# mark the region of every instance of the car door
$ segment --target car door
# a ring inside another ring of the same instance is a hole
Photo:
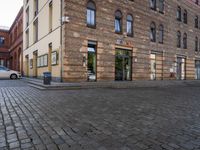
[[[6,68],[5,67],[1,67],[0,65],[0,78],[8,78],[8,72]]]

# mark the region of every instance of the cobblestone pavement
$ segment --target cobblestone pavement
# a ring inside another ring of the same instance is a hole
[[[8,81],[4,80],[0,82],[0,150],[8,149],[17,150],[25,149],[29,150],[40,149],[57,150],[57,149],[66,150],[157,150],[200,150],[200,87],[196,87],[148,88],[123,89],[100,89],[65,91],[41,91],[30,87],[22,81]]]

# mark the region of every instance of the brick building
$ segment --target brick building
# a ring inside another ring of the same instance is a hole
[[[44,54],[49,58],[43,67],[43,71],[48,71],[53,59],[58,59],[58,66],[56,66],[60,73],[57,77],[65,81],[81,81],[134,80],[149,80],[178,79],[182,80],[187,79],[200,79],[200,15],[200,6],[197,0],[173,0],[169,1],[165,0],[112,0],[84,0],[80,1],[76,0],[60,0],[59,6],[54,0],[49,2],[49,6],[51,6],[54,14],[54,7],[60,7],[60,12],[55,12],[61,14],[61,18],[60,30],[61,28],[60,36],[54,37],[54,41],[57,40],[61,41],[58,50],[55,49],[57,55],[52,55],[52,50],[48,54],[48,47]],[[26,53],[23,57],[27,59],[27,64],[32,61],[26,58],[32,57],[33,53],[29,48],[25,48]],[[24,1],[25,5],[28,11],[32,6]],[[45,51],[38,48],[34,48],[34,42],[32,47],[38,52]],[[44,22],[38,17],[38,24],[44,24]],[[50,15],[51,9],[49,8],[46,13]],[[55,19],[49,16],[49,22]],[[39,8],[44,8],[39,2]],[[25,68],[29,72],[30,66]],[[47,38],[47,43],[52,43]],[[41,67],[36,67],[37,71]],[[40,37],[38,41],[44,38]],[[27,39],[26,35],[23,39]],[[42,76],[41,72],[38,76]]]
[[[8,29],[4,27],[0,27],[0,65],[7,66],[9,65],[9,60],[8,62],[9,58],[9,31]]]
[[[11,27],[10,28],[9,33],[10,45],[9,49],[10,59],[10,68],[12,68],[14,70],[21,71],[22,73],[23,63],[23,53],[22,55],[23,49],[23,8],[21,8],[16,17]]]
[[[22,72],[22,62],[23,62],[22,58],[23,40],[23,8],[21,8],[14,21],[12,25],[8,30],[8,28],[4,29],[0,29],[0,65],[3,65],[13,70],[20,71]]]

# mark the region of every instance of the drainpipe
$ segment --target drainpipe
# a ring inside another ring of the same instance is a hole
[[[63,25],[62,21],[63,13],[63,4],[64,4],[63,0],[61,0],[60,7],[61,7],[60,10],[61,8],[60,15],[60,45],[61,49],[60,47],[61,51],[60,56],[61,54],[60,58],[61,56],[61,65],[60,63],[61,67],[60,72],[60,78],[61,76],[60,82],[63,82],[63,40],[62,42],[63,38],[62,35],[63,37],[62,31]]]

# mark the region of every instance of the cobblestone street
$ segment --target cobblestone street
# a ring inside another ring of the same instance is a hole
[[[43,150],[55,150],[59,149],[64,150],[155,150],[200,150],[200,87],[196,86],[163,88],[143,88],[121,89],[107,89],[73,90],[60,91],[62,90],[41,91],[30,87],[24,81],[0,80],[0,150],[8,150],[6,149],[18,150],[25,149],[30,150],[34,149]]]

